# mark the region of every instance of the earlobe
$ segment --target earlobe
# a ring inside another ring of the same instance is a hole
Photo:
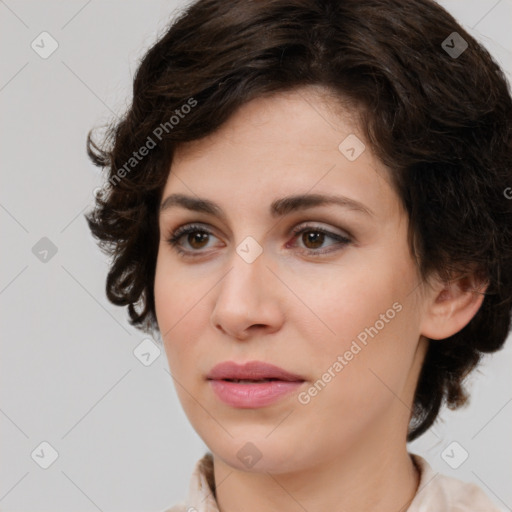
[[[422,324],[421,334],[428,338],[438,340],[448,338],[463,329],[477,313],[483,302],[488,284],[474,275],[460,277],[449,282],[437,281],[432,288],[427,304]]]

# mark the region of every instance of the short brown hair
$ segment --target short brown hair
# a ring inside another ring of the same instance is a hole
[[[143,57],[133,82],[133,102],[121,121],[110,125],[102,144],[94,143],[90,131],[87,142],[89,158],[109,172],[106,187],[86,219],[101,248],[113,257],[107,280],[107,296],[112,303],[128,307],[131,324],[146,332],[157,329],[153,288],[159,240],[158,210],[174,151],[178,145],[213,133],[243,104],[257,97],[309,85],[323,85],[342,101],[349,100],[359,111],[367,140],[379,158],[389,167],[392,180],[409,216],[411,249],[424,279],[435,272],[446,279],[475,267],[488,285],[483,304],[472,320],[459,333],[438,342],[431,339],[415,394],[408,440],[415,439],[433,423],[443,402],[455,409],[468,399],[461,382],[478,363],[482,354],[501,349],[510,329],[512,296],[512,203],[503,192],[512,185],[511,95],[503,72],[484,47],[469,35],[443,8],[431,0],[269,0],[201,0],[187,7]],[[135,151],[151,144],[143,158],[133,160]]]

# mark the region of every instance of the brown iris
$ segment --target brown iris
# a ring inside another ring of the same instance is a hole
[[[305,246],[311,249],[318,248],[323,244],[325,235],[324,233],[312,231],[307,231],[302,234],[302,241],[304,242]],[[312,247],[307,244],[311,243],[315,246]]]
[[[209,234],[205,232],[199,232],[189,233],[188,237],[188,241],[193,248],[197,249],[201,249],[204,245],[201,245],[202,242],[207,242]],[[197,243],[198,245],[195,244]]]

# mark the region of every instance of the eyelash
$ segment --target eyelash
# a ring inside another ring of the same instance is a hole
[[[194,224],[189,224],[178,228],[168,237],[167,241],[173,248],[176,252],[185,257],[198,257],[204,254],[202,251],[192,251],[196,253],[194,254],[179,247],[179,241],[182,237],[191,233],[200,232],[215,236],[212,232],[200,225]],[[305,232],[309,232],[322,233],[337,241],[344,247],[353,241],[349,238],[332,232],[318,226],[306,226],[302,225],[293,229],[291,233],[295,239],[296,238]],[[323,250],[305,249],[304,251],[309,256],[319,257],[327,253],[334,252],[333,250]]]

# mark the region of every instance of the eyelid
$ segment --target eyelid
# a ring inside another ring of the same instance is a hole
[[[322,226],[321,223],[312,221],[306,221],[294,227],[290,232],[290,234],[296,234],[306,229],[316,230],[324,233],[330,236],[350,239],[354,238],[347,231],[340,228],[328,227]],[[341,233],[333,231],[333,229],[338,229]]]
[[[177,252],[186,256],[193,257],[201,256],[207,254],[208,251],[183,249],[179,245],[178,240],[187,234],[201,231],[218,238],[214,233],[215,229],[210,224],[199,222],[191,222],[193,223],[184,224],[170,231],[166,238],[168,242]],[[354,238],[344,229],[343,234],[335,232],[330,228],[319,225],[319,221],[306,221],[296,225],[288,232],[286,236],[293,236],[294,239],[304,231],[317,231],[338,242],[330,246],[340,245],[345,246],[354,243]],[[310,256],[321,256],[324,254],[341,250],[341,248],[329,249],[330,245],[326,248],[318,249],[298,248],[303,253]],[[285,247],[290,247],[289,242]]]

